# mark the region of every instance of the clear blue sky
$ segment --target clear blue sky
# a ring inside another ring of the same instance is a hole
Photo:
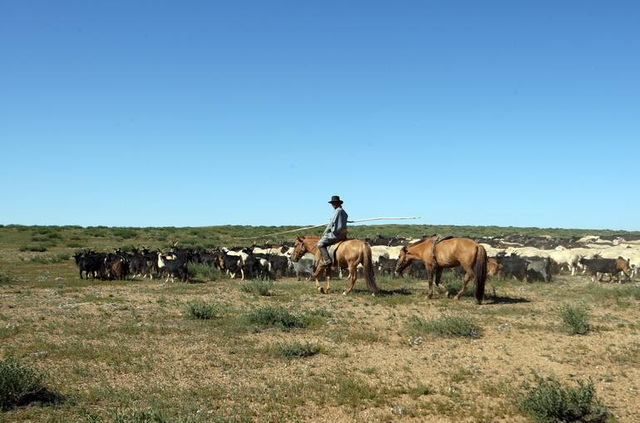
[[[351,218],[406,215],[424,217],[419,223],[434,224],[640,229],[640,2],[634,1],[216,1],[5,1],[0,2],[0,181],[0,223],[141,226],[269,225],[322,223],[330,217],[329,196],[341,194]]]

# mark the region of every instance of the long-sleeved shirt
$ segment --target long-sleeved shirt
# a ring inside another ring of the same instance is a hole
[[[348,214],[340,207],[336,208],[332,217],[324,232],[325,235],[331,235],[335,237],[342,237],[346,236]]]

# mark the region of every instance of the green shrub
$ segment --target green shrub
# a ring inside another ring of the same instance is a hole
[[[44,377],[43,373],[24,365],[10,357],[0,361],[0,409],[7,409],[37,401],[44,402],[50,402],[54,396],[43,384]]]
[[[304,343],[304,344],[296,341],[291,343],[283,343],[275,345],[270,348],[272,355],[284,359],[296,359],[310,357],[320,353],[322,349],[319,345],[315,345],[308,342]]]
[[[428,333],[439,336],[446,337],[463,337],[476,338],[481,336],[482,329],[471,319],[466,317],[452,316],[442,316],[436,319],[429,320],[425,320],[419,317],[413,316],[409,323],[411,331],[418,333]]]
[[[255,309],[245,314],[245,318],[248,323],[261,327],[277,327],[283,330],[289,330],[293,328],[304,328],[310,325],[309,319],[302,315],[297,313],[292,313],[281,307],[275,307],[267,306]]]
[[[26,245],[28,246],[23,246],[19,248],[20,253],[21,252],[43,252],[47,251],[47,247],[43,245]]]
[[[129,239],[136,238],[138,235],[137,230],[129,228],[113,228],[111,231],[114,237],[117,237],[123,239]]]
[[[595,389],[592,381],[587,382],[579,381],[577,387],[565,387],[554,377],[543,378],[535,374],[535,385],[524,384],[525,391],[518,400],[518,407],[522,413],[530,417],[533,421],[542,423],[561,422],[588,422],[593,423],[606,422],[610,412],[597,400]]]
[[[196,301],[192,302],[187,302],[187,317],[194,319],[205,320],[213,319],[219,316],[219,307],[215,304],[211,303],[207,303],[203,301]]]
[[[9,283],[13,281],[13,278],[7,274],[3,272],[0,272],[0,284],[2,284]]]
[[[271,296],[271,290],[273,286],[273,281],[268,281],[254,280],[241,285],[241,290],[244,292],[250,293],[257,296]]]
[[[323,308],[318,308],[316,309],[310,309],[306,314],[310,316],[324,318],[331,318],[333,314],[329,311]]]
[[[142,410],[134,409],[132,410],[116,410],[110,412],[111,421],[114,423],[194,423],[198,420],[189,416],[175,416],[161,410]],[[104,420],[97,416],[90,416],[91,421],[103,422]]]
[[[581,305],[574,306],[570,305],[563,305],[560,310],[560,316],[563,322],[564,327],[568,333],[573,335],[578,334],[584,335],[590,330],[589,317],[587,309]]]
[[[208,281],[214,281],[221,280],[223,275],[221,271],[213,266],[202,264],[188,264],[188,273],[190,278],[196,278]]]
[[[44,264],[52,264],[59,263],[70,260],[70,255],[66,253],[61,253],[56,255],[50,256],[34,256],[28,260],[35,263]]]

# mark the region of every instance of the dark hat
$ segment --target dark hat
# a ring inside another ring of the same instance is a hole
[[[339,198],[341,197],[337,196],[334,195],[329,202],[329,203],[340,202],[338,203],[343,204],[343,201]]]

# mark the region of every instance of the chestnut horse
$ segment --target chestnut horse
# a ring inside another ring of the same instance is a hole
[[[349,284],[347,288],[343,293],[345,295],[351,292],[357,278],[357,265],[362,264],[364,268],[364,275],[369,291],[375,294],[379,290],[376,284],[374,274],[371,249],[369,245],[361,240],[353,239],[349,239],[340,243],[337,248],[335,255],[337,261],[337,265],[341,268],[347,267],[349,271]],[[314,254],[316,258],[316,263],[321,263],[321,257],[317,245],[320,237],[316,236],[302,236],[297,238],[294,244],[294,250],[292,254],[292,259],[295,263],[307,252]],[[330,289],[330,278],[328,269],[318,265],[314,275],[316,282],[316,287],[319,292],[323,292],[319,282],[319,277],[323,272],[326,278],[326,282],[324,292],[328,293]]]
[[[433,239],[428,238],[409,245],[402,248],[396,266],[396,272],[401,273],[414,260],[422,260],[427,270],[427,276],[429,284],[428,292],[429,299],[433,297],[433,282],[435,274],[435,282],[442,294],[448,295],[447,289],[439,284],[443,269],[461,266],[466,271],[461,289],[454,298],[459,299],[465,291],[468,281],[474,278],[475,286],[475,297],[478,304],[482,303],[487,275],[487,258],[485,248],[469,238],[452,238],[443,240],[436,244],[434,249]]]

